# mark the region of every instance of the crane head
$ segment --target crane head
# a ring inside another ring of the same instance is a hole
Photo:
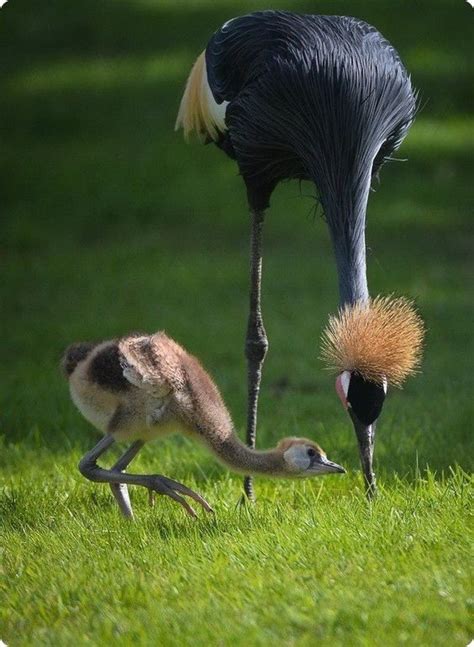
[[[367,487],[368,496],[372,496],[375,492],[375,479],[372,468],[376,424],[382,410],[387,392],[388,382],[384,376],[380,382],[365,378],[357,372],[345,370],[336,377],[336,391],[344,407],[348,412],[353,424],[358,442],[361,461]]]
[[[308,477],[334,473],[345,473],[345,469],[340,465],[329,460],[326,454],[318,444],[306,438],[299,438],[289,437],[281,440],[276,449],[277,454],[282,457],[282,475],[294,477]]]
[[[336,391],[345,409],[347,409],[353,421],[357,421],[361,425],[370,426],[376,422],[381,412],[387,392],[388,385],[386,378],[383,378],[381,383],[368,380],[356,372],[351,372],[346,370],[339,374],[336,379]]]
[[[328,367],[337,371],[336,391],[344,407],[351,417],[357,437],[363,470],[369,493],[375,491],[375,480],[372,467],[375,427],[383,407],[388,385],[400,387],[408,376],[418,371],[421,359],[424,331],[424,324],[412,302],[402,297],[377,297],[367,301],[345,304],[336,316],[331,316],[322,337],[322,357]]]

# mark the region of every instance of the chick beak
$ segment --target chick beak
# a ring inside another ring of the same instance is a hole
[[[345,468],[340,465],[329,460],[323,456],[319,456],[311,463],[310,470],[311,470],[319,474],[340,473],[346,473]]]
[[[364,475],[367,497],[372,498],[376,492],[376,484],[375,475],[373,471],[373,459],[375,439],[376,420],[371,425],[361,422],[349,407],[348,412],[352,420],[355,432],[357,437],[359,449],[361,464]]]

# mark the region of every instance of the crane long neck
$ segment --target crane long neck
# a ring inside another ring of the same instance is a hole
[[[337,268],[338,277],[340,305],[353,304],[359,301],[366,302],[369,296],[367,277],[365,228],[365,214],[367,198],[364,205],[342,204],[339,214],[340,225],[330,227]]]
[[[368,168],[366,173],[351,184],[350,180],[343,184],[339,191],[321,191],[321,199],[329,227],[335,255],[338,274],[340,305],[353,304],[358,301],[366,302],[369,297],[367,281],[365,229],[367,204],[370,187],[370,172]]]
[[[279,475],[284,471],[284,460],[282,456],[282,452],[277,449],[272,449],[265,451],[257,451],[244,444],[236,434],[232,419],[223,399],[212,379],[205,371],[195,358],[183,352],[181,358],[186,380],[186,386],[171,399],[169,406],[170,415],[181,421],[186,429],[195,437],[199,438],[220,460],[232,469],[247,474],[257,473]]]
[[[278,450],[274,449],[260,451],[252,449],[243,443],[237,435],[233,428],[217,428],[212,425],[208,425],[206,429],[199,428],[200,437],[216,456],[219,460],[234,471],[246,474],[269,474],[276,476],[282,473],[282,467],[283,459],[281,454]]]

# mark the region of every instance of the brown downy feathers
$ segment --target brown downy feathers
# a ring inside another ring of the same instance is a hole
[[[153,391],[157,391],[162,394],[175,390],[183,388],[186,380],[183,368],[183,358],[185,351],[162,331],[151,335],[130,335],[119,340],[118,347],[123,359],[123,369],[127,379],[137,386]]]
[[[321,338],[321,358],[331,370],[357,372],[365,379],[381,384],[385,378],[389,384],[400,387],[405,379],[410,375],[417,372],[421,361],[424,332],[424,323],[411,301],[403,297],[397,298],[379,296],[367,303],[359,303],[344,306],[336,316],[331,316]]]

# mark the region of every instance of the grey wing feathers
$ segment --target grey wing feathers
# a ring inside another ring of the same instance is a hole
[[[325,34],[332,34],[333,38],[345,40],[349,35],[364,48],[380,50],[395,65],[403,67],[397,52],[385,38],[372,26],[365,22],[355,18],[344,16],[324,16],[299,14],[285,11],[266,10],[252,13],[229,20],[212,36],[206,48],[206,63],[209,85],[217,102],[232,100],[250,83],[266,70],[268,62],[294,54],[301,57],[324,56],[324,51],[330,48],[330,43],[325,38]]]
[[[229,20],[212,36],[206,48],[206,64],[209,84],[216,101],[220,102],[224,100],[229,101],[236,97],[246,84],[257,77],[265,69],[265,61],[268,53],[283,53],[288,45],[288,39],[292,37],[287,28],[287,18],[294,15],[286,12],[269,10],[256,12]]]

